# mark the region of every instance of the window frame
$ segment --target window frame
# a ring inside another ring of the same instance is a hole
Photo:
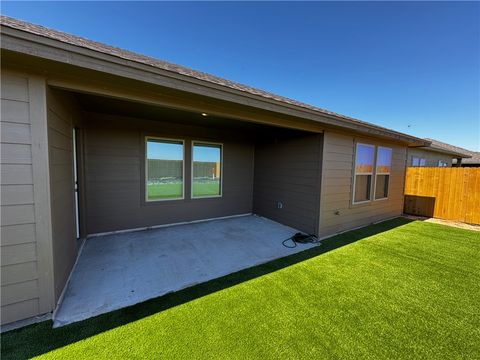
[[[191,165],[190,188],[190,198],[193,200],[215,198],[223,198],[223,162],[224,144],[222,143],[208,141],[196,140],[191,140]],[[194,180],[194,151],[195,145],[212,145],[219,146],[220,148],[220,194],[218,195],[198,196],[194,196],[193,190]]]
[[[415,156],[412,155],[411,160],[411,166],[414,167],[418,167],[419,165],[416,165],[414,164],[415,160],[418,160],[418,164],[419,164],[419,158]]]
[[[186,153],[185,140],[183,139],[170,138],[153,136],[145,136],[144,145],[145,149],[144,164],[145,168],[144,181],[145,190],[144,191],[145,203],[151,203],[169,201],[174,201],[185,200],[185,184],[186,180],[185,171]],[[158,140],[166,142],[176,142],[181,143],[183,148],[182,171],[182,197],[175,198],[155,199],[149,199],[148,196],[148,140]]]
[[[359,142],[356,142],[355,145],[354,160],[353,173],[353,177],[352,200],[352,205],[366,204],[372,201],[372,183],[370,183],[370,195],[368,200],[365,200],[356,202],[355,199],[356,179],[357,175],[371,175],[373,179],[375,173],[376,167],[376,146],[372,144],[368,144]],[[356,158],[358,151],[358,146],[361,145],[373,148],[374,152],[373,165],[372,173],[357,173],[356,167],[357,165],[357,158]]]
[[[447,162],[443,160],[438,160],[437,163],[437,167],[448,167],[448,162]]]
[[[375,175],[374,184],[373,197],[373,201],[389,200],[390,188],[390,181],[391,173],[393,158],[393,148],[388,147],[384,146],[377,146],[377,148],[375,158]],[[378,167],[377,163],[378,157],[378,153],[380,149],[381,148],[391,150],[390,168],[390,172],[386,173],[382,172],[377,172]],[[378,175],[388,175],[388,178],[387,193],[386,197],[378,198],[377,200],[376,196],[377,176]]]
[[[426,158],[421,157],[412,155],[412,159],[411,166],[414,167],[426,167],[427,165]],[[418,165],[414,165],[414,159],[417,159],[418,161]],[[422,163],[422,159],[423,161],[423,166]]]

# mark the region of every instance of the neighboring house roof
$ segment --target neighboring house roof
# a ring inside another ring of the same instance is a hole
[[[203,81],[222,86],[222,87],[232,89],[281,103],[313,111],[343,121],[335,125],[340,126],[350,123],[359,125],[367,129],[376,130],[381,134],[415,144],[428,145],[428,141],[417,137],[360,120],[281,96],[245,85],[231,81],[226,79],[150,57],[87,39],[16,19],[1,15],[0,18],[1,25],[9,28],[18,30],[86,49],[142,64]]]
[[[447,154],[457,157],[463,158],[467,158],[471,157],[471,151],[467,150],[463,148],[459,147],[430,138],[429,138],[424,139],[432,143],[429,146],[425,148],[425,150],[429,150],[430,149],[437,152],[441,152]]]
[[[471,157],[462,159],[461,163],[464,164],[480,164],[480,152],[478,152],[468,151]],[[457,163],[457,159],[453,159],[453,163],[455,164]]]

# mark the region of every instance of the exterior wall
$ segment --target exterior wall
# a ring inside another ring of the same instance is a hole
[[[252,142],[242,139],[242,135],[237,132],[229,132],[211,128],[190,126],[158,121],[126,118],[86,113],[83,120],[85,159],[85,181],[87,234],[143,227],[248,213],[252,213],[253,171],[253,163],[254,147]],[[145,202],[145,139],[146,135],[185,140],[185,199],[150,202]],[[190,199],[191,157],[191,140],[211,141],[223,143],[223,196],[219,198]]]
[[[359,137],[345,133],[325,132],[324,139],[322,181],[320,218],[320,236],[322,237],[369,224],[373,222],[401,215],[403,211],[403,200],[406,157],[407,147],[374,139]],[[392,170],[390,179],[389,199],[372,201],[367,203],[352,205],[352,193],[356,142],[359,142],[389,147],[393,149],[392,160]]]
[[[57,301],[65,285],[76,259],[77,253],[77,243],[75,231],[74,183],[73,166],[73,143],[72,134],[74,122],[79,122],[80,110],[71,97],[64,93],[52,90],[47,93],[47,105],[49,153],[50,184],[51,192],[52,233],[55,297]]]
[[[51,254],[51,234],[49,208],[48,161],[46,127],[45,90],[45,81],[42,79],[2,69],[1,84],[1,236],[1,319],[3,324],[30,317],[51,311],[54,305],[52,281]]]
[[[408,160],[407,162],[408,166],[412,166],[412,157],[425,158],[426,160],[426,167],[438,167],[438,161],[441,160],[446,162],[448,167],[452,167],[452,161],[453,157],[446,154],[424,149],[416,148],[408,148]]]
[[[304,135],[303,136],[269,141],[255,145],[255,166],[253,204],[253,209],[256,214],[267,217],[305,232],[316,234],[318,229],[321,169],[322,135]],[[282,202],[282,209],[277,208],[278,202]]]

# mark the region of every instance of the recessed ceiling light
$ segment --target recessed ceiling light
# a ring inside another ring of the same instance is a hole
[[[206,113],[201,113],[201,115],[205,117],[209,115]]]

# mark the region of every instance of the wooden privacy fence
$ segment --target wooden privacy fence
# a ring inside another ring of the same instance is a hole
[[[169,178],[181,178],[183,169],[183,161],[181,160],[148,159],[147,163],[148,169],[148,181],[156,181]],[[218,179],[220,176],[220,162],[203,162],[195,161],[193,164],[193,176],[196,178],[203,178]]]
[[[406,172],[404,212],[409,214],[433,217],[443,219],[458,221],[473,224],[480,224],[480,168],[444,167],[408,167]]]

